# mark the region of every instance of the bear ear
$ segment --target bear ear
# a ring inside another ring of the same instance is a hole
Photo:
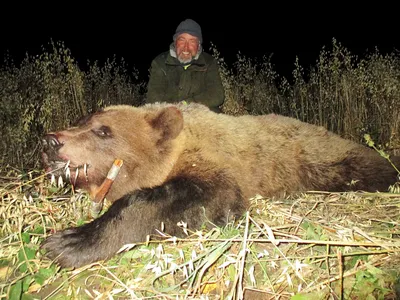
[[[154,129],[162,131],[162,136],[161,140],[163,141],[176,138],[183,129],[183,116],[181,112],[178,108],[171,106],[172,107],[167,107],[158,112],[154,118],[154,114],[149,121],[148,121]]]

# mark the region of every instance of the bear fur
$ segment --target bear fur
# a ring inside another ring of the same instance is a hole
[[[195,230],[206,223],[221,226],[243,214],[249,207],[249,199],[254,196],[275,197],[312,190],[336,192],[359,190],[374,192],[385,191],[397,181],[397,173],[391,164],[374,150],[362,145],[342,138],[324,128],[302,122],[292,118],[272,114],[260,116],[232,116],[214,113],[201,104],[176,104],[156,103],[138,107],[122,105],[108,107],[83,119],[78,125],[65,130],[47,134],[44,139],[43,161],[47,170],[63,176],[66,162],[70,168],[72,184],[88,191],[94,197],[115,159],[122,159],[124,163],[106,198],[113,203],[104,214],[91,222],[80,227],[66,229],[49,236],[42,245],[48,257],[55,260],[61,267],[78,267],[112,257],[126,244],[146,241],[147,236],[158,232],[163,222],[167,234],[182,236],[183,230],[176,224],[182,221],[187,223],[188,229]],[[399,166],[399,158],[395,156],[392,160]]]

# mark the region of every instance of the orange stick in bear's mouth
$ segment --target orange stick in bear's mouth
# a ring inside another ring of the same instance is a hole
[[[103,182],[97,191],[92,201],[92,214],[93,216],[98,214],[101,209],[103,202],[104,199],[106,195],[110,189],[120,170],[123,164],[123,160],[119,159],[116,159],[110,169],[105,180]]]

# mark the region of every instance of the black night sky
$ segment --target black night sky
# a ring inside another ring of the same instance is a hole
[[[397,13],[393,6],[373,4],[378,7],[354,7],[349,3],[343,6],[334,1],[335,7],[331,3],[299,4],[295,5],[282,2],[278,5],[266,1],[265,5],[241,2],[236,4],[223,5],[217,10],[216,3],[196,2],[193,6],[180,2],[169,2],[165,4],[131,2],[100,5],[84,8],[73,3],[54,3],[55,6],[44,5],[39,8],[37,3],[14,8],[2,9],[3,15],[1,22],[2,33],[1,48],[2,61],[7,51],[18,63],[27,53],[33,55],[42,53],[41,47],[49,44],[50,40],[63,42],[83,69],[87,60],[103,62],[115,55],[118,60],[123,58],[129,67],[135,67],[143,78],[147,80],[147,71],[153,58],[159,53],[168,49],[173,34],[179,22],[187,18],[192,18],[200,24],[203,31],[204,47],[207,52],[211,41],[228,63],[236,60],[236,56],[239,51],[247,57],[254,58],[273,55],[272,62],[277,73],[290,78],[296,56],[300,58],[300,65],[307,69],[308,65],[314,65],[323,46],[331,48],[333,37],[352,53],[361,56],[377,47],[383,54],[400,48],[400,37]]]

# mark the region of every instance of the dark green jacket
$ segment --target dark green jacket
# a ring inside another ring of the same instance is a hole
[[[220,112],[219,106],[223,104],[224,100],[224,92],[216,61],[210,54],[202,52],[197,60],[193,61],[190,66],[185,69],[181,63],[167,51],[157,56],[151,63],[150,76],[147,88],[146,103],[163,102],[168,102],[170,103],[184,101],[189,102],[198,102],[204,104],[214,111]]]

